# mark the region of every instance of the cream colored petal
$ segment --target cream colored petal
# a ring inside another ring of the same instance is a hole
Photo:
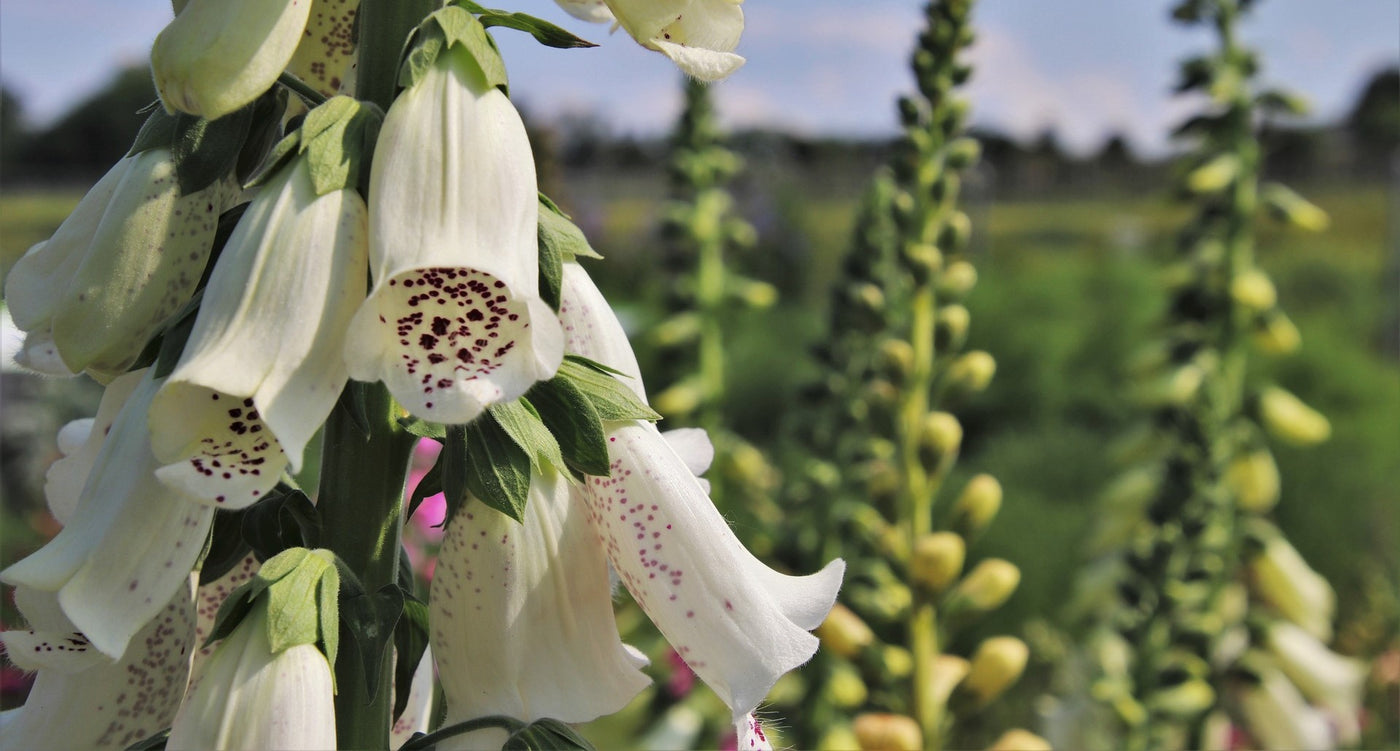
[[[578,263],[565,263],[563,274],[559,319],[564,331],[566,352],[581,355],[619,371],[627,377],[619,378],[645,402],[646,397],[640,369],[626,333],[611,307],[583,268]]]
[[[614,22],[615,20],[605,0],[556,0],[558,5],[573,17],[586,21],[596,23]]]
[[[426,733],[430,731],[434,714],[433,709],[434,680],[435,670],[431,649],[426,649],[414,673],[406,706],[400,716],[396,718],[391,728],[389,747],[396,750],[409,740],[416,733]]]
[[[287,66],[288,71],[327,97],[339,94],[353,95],[355,82],[354,69],[357,52],[354,37],[355,18],[360,4],[360,0],[312,0],[310,11],[301,40]]]

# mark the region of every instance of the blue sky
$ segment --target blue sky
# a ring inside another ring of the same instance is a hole
[[[980,39],[970,54],[977,71],[969,91],[976,120],[1027,138],[1052,125],[1069,145],[1080,150],[1095,148],[1109,132],[1126,131],[1137,148],[1159,154],[1165,147],[1164,130],[1192,105],[1168,97],[1176,59],[1207,46],[1209,38],[1166,22],[1167,0],[980,0],[975,17]],[[746,0],[747,27],[739,50],[750,62],[717,89],[720,109],[730,125],[783,127],[810,135],[885,135],[894,132],[893,98],[913,85],[906,66],[923,3],[915,0]],[[115,64],[144,61],[152,39],[170,18],[169,0],[5,0],[0,5],[0,79],[21,93],[31,120],[43,122],[103,84]],[[511,72],[513,96],[534,115],[548,119],[565,114],[595,113],[617,133],[654,134],[669,126],[679,105],[678,76],[662,57],[638,48],[624,35],[569,19],[549,0],[498,0],[490,4],[545,16],[602,45],[598,49],[561,51],[541,48],[522,34],[497,30]],[[1400,3],[1395,0],[1263,0],[1245,30],[1246,39],[1261,48],[1267,81],[1288,83],[1311,98],[1318,117],[1333,118],[1346,111],[1369,72],[1400,60]]]

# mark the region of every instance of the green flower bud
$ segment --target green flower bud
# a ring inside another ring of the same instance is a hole
[[[1330,224],[1330,219],[1326,212],[1285,186],[1278,184],[1269,184],[1261,188],[1261,199],[1272,214],[1281,220],[1304,230],[1318,232],[1325,230]]]
[[[919,452],[921,461],[928,467],[932,468],[952,459],[958,452],[963,436],[962,428],[956,417],[946,412],[932,412],[927,415],[922,424],[919,439]]]
[[[1019,569],[1016,565],[1002,559],[988,559],[979,563],[957,586],[949,596],[951,610],[954,603],[976,612],[986,612],[1000,607],[1011,595],[1019,584],[1021,576]]]
[[[1217,156],[1191,171],[1186,177],[1186,187],[1193,192],[1202,194],[1218,192],[1229,186],[1238,176],[1242,167],[1239,157],[1232,153],[1226,153]]]
[[[818,742],[817,751],[849,751],[860,748],[860,742],[850,725],[842,724],[827,730]]]
[[[778,295],[777,288],[766,282],[743,278],[731,277],[728,282],[728,293],[751,309],[764,309],[770,307],[777,301]]]
[[[850,709],[862,706],[868,697],[868,689],[858,672],[848,663],[841,663],[835,666],[824,689],[824,693],[834,706],[846,709]]]
[[[1183,720],[1192,719],[1213,706],[1215,701],[1215,693],[1211,686],[1203,680],[1194,679],[1160,690],[1153,694],[1148,702],[1149,708],[1157,713]]]
[[[674,315],[653,328],[650,334],[650,338],[658,347],[669,348],[691,343],[697,339],[701,330],[701,317],[693,312],[685,312]]]
[[[1052,746],[1047,740],[1029,731],[1017,728],[1004,732],[986,751],[1052,751]]]
[[[887,339],[880,344],[879,351],[879,367],[882,375],[894,384],[904,384],[914,368],[914,354],[912,346],[906,341],[899,339]]]
[[[949,385],[959,393],[968,394],[979,393],[988,387],[996,371],[996,361],[988,352],[978,350],[963,354],[950,364],[947,373]]]
[[[1241,305],[1248,309],[1256,311],[1265,311],[1274,307],[1277,303],[1277,293],[1274,285],[1265,273],[1258,269],[1250,269],[1235,277],[1231,283],[1231,296]]]
[[[923,747],[923,739],[918,723],[909,716],[886,713],[866,713],[856,717],[853,724],[853,730],[861,751],[906,751]]]
[[[1331,427],[1327,418],[1304,403],[1291,393],[1279,387],[1268,387],[1258,395],[1257,408],[1259,419],[1266,430],[1277,439],[1298,446],[1308,446],[1324,442],[1330,437]]]
[[[969,480],[953,507],[951,525],[955,532],[970,538],[977,536],[988,527],[999,511],[1003,500],[1003,490],[996,478],[988,474],[978,474]]]
[[[947,264],[938,281],[937,292],[941,298],[947,298],[955,301],[963,299],[972,289],[975,285],[978,277],[976,269],[972,264],[964,260],[956,260]]]
[[[938,705],[946,705],[953,692],[967,676],[971,668],[969,661],[959,656],[944,653],[937,656],[934,661],[929,677],[929,700]]]
[[[1167,405],[1176,406],[1184,406],[1191,403],[1196,398],[1205,379],[1206,373],[1200,364],[1193,362],[1182,365],[1167,372],[1140,387],[1138,398],[1146,404],[1157,406]]]
[[[1286,539],[1274,532],[1264,543],[1263,550],[1249,559],[1248,566],[1253,589],[1258,598],[1272,606],[1279,614],[1300,626],[1322,641],[1330,641],[1332,637],[1332,619],[1335,609],[1335,592],[1325,578],[1312,569]]]
[[[841,603],[836,603],[816,631],[823,647],[847,659],[852,659],[875,642],[875,635],[869,627],[857,614]]]
[[[962,572],[966,553],[966,543],[962,537],[952,532],[938,532],[922,536],[915,544],[910,563],[910,573],[913,581],[934,593],[940,593],[953,583]]]
[[[1238,506],[1243,510],[1255,513],[1265,513],[1274,507],[1280,496],[1280,479],[1279,470],[1270,451],[1261,448],[1236,456],[1231,462],[1225,474],[1225,481],[1235,496]]]
[[[909,243],[902,248],[901,255],[906,266],[917,282],[922,283],[927,281],[942,268],[942,254],[936,246],[930,243]]]
[[[1256,319],[1253,335],[1254,344],[1263,352],[1275,356],[1289,354],[1297,350],[1301,342],[1301,337],[1297,328],[1283,312],[1276,309],[1263,314]]]
[[[938,246],[947,252],[955,252],[964,249],[970,240],[972,229],[971,222],[967,214],[957,211],[950,215],[948,219],[939,232]]]
[[[966,340],[970,323],[970,314],[966,307],[959,304],[954,304],[941,307],[937,314],[935,324],[935,345],[939,352],[947,352],[961,349]]]
[[[691,414],[699,407],[704,398],[704,391],[694,380],[685,380],[672,385],[653,398],[652,405],[656,410],[665,415],[673,417],[679,417]]]
[[[881,667],[885,675],[897,679],[906,677],[912,673],[913,667],[913,658],[908,649],[894,645],[886,645],[881,651]]]
[[[955,139],[948,145],[945,158],[948,167],[959,170],[966,169],[974,165],[981,158],[981,142],[974,138],[963,137]]]
[[[978,704],[984,706],[997,698],[1019,679],[1025,669],[1029,655],[1029,649],[1023,641],[1015,637],[1001,636],[984,640],[974,654],[968,676],[961,684],[961,690],[969,692]]]

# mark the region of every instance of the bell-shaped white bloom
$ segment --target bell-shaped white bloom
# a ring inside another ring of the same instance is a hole
[[[558,5],[573,17],[586,21],[596,23],[615,22],[615,19],[605,0],[556,0]]]
[[[523,525],[478,503],[458,511],[447,528],[433,580],[431,598],[432,645],[447,704],[445,725],[490,715],[504,715],[527,721],[550,718],[568,722],[583,722],[618,711],[651,682],[639,669],[647,660],[623,644],[616,626],[604,553],[587,521],[585,505],[572,496],[579,488],[551,470],[533,475]],[[482,732],[457,737],[462,745],[445,747],[466,748],[485,743]]]
[[[0,574],[5,582],[57,593],[62,611],[95,647],[112,658],[121,658],[131,640],[162,608],[186,578],[202,548],[212,519],[214,509],[162,484],[155,476],[156,462],[150,450],[147,411],[159,385],[147,372],[122,377],[107,390],[99,416],[115,409],[110,402],[126,397],[108,431],[92,430],[87,441],[100,443],[68,524],[53,540]],[[63,460],[75,462],[70,472],[90,449],[87,443],[77,453]],[[138,381],[132,389],[129,379]]]
[[[331,666],[322,652],[313,644],[301,644],[273,653],[268,635],[268,598],[256,599],[251,610],[230,636],[221,641],[192,683],[187,697],[174,720],[166,748],[201,750],[301,749],[318,750],[337,748]]]
[[[198,675],[204,663],[214,653],[215,645],[205,645],[216,623],[218,613],[229,596],[241,586],[253,578],[260,568],[261,564],[251,553],[217,579],[200,585],[196,594],[196,638],[197,650],[194,655],[191,671],[193,675]]]
[[[428,733],[432,727],[435,665],[431,649],[425,650],[414,673],[406,706],[390,728],[389,749],[398,749],[416,733]]]
[[[1278,668],[1261,662],[1257,666],[1261,668],[1260,684],[1242,688],[1238,698],[1238,706],[1244,718],[1247,732],[1261,747],[1270,751],[1291,751],[1302,749],[1317,751],[1336,748],[1336,743],[1331,726],[1325,713],[1309,705],[1291,681]]]
[[[33,247],[15,265],[5,283],[5,297],[16,326],[29,333],[20,362],[54,373],[54,351],[68,373],[89,371],[103,380],[124,371],[138,356],[152,334],[191,298],[207,261],[219,216],[235,188],[227,179],[182,197],[169,149],[154,149],[123,158],[93,187],[50,239]]]
[[[506,95],[486,83],[479,66],[466,50],[452,45],[389,109],[378,141],[371,176],[370,264],[375,286],[352,323],[345,351],[351,377],[365,381],[383,380],[395,398],[417,416],[444,423],[468,423],[491,404],[520,397],[535,381],[552,377],[563,357],[563,337],[553,312],[538,296],[537,196],[533,159],[522,121]]]
[[[744,64],[744,58],[733,53],[745,26],[741,0],[604,0],[610,14],[605,14],[595,3],[584,0],[556,0],[565,10],[576,17],[595,22],[614,20],[641,45],[666,55],[686,74],[702,81],[717,81],[727,77]]]
[[[1279,666],[1308,700],[1330,711],[1340,740],[1345,746],[1355,744],[1359,739],[1359,717],[1368,668],[1365,662],[1336,654],[1304,629],[1291,623],[1279,621],[1269,625],[1266,637],[1266,644]]]
[[[170,725],[186,687],[194,641],[193,579],[187,575],[187,582],[138,633],[133,647],[117,662],[87,648],[85,665],[74,661],[73,649],[84,649],[87,640],[63,614],[53,594],[22,587],[16,591],[16,602],[33,631],[0,633],[7,655],[18,667],[39,671],[24,706],[3,713],[0,751],[28,751],[32,749],[123,749]]]
[[[341,93],[349,95],[353,94],[355,81],[356,46],[354,34],[354,24],[361,0],[312,0],[302,39],[287,65],[287,71],[328,97]]]
[[[167,109],[198,115],[211,120],[227,115],[252,102],[275,83],[301,42],[312,3],[308,0],[188,0],[175,19],[158,35],[151,52],[151,65],[157,90]]]
[[[766,735],[760,723],[750,712],[736,722],[736,751],[772,751],[773,747]]]
[[[755,709],[780,676],[809,660],[819,643],[808,631],[820,625],[833,605],[844,573],[844,562],[837,559],[816,574],[797,578],[773,571],[746,550],[722,518],[691,468],[706,466],[713,454],[696,450],[695,434],[679,436],[676,444],[691,457],[682,457],[652,424],[635,422],[607,423],[611,477],[589,477],[585,499],[589,519],[617,575],[680,656],[733,710],[736,722]],[[628,373],[636,366],[625,333],[582,269],[566,263],[560,316],[572,351]]]
[[[341,354],[349,321],[364,297],[366,288],[366,208],[354,190],[339,190],[317,197],[305,158],[283,169],[256,197],[230,237],[212,273],[198,315],[180,361],[152,403],[150,415],[152,450],[163,466],[156,473],[168,485],[223,508],[244,508],[273,488],[285,467],[298,471],[305,446],[332,410],[349,376]]]
[[[1254,592],[1263,600],[1275,608],[1279,614],[1298,625],[1317,638],[1326,642],[1332,638],[1332,620],[1335,610],[1335,592],[1325,578],[1310,567],[1293,546],[1280,535],[1273,535],[1265,541],[1263,550],[1249,561],[1248,567]]]

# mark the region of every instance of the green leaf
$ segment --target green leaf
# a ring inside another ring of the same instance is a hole
[[[414,675],[429,642],[428,621],[428,607],[420,601],[409,596],[405,596],[402,607],[402,614],[393,631],[394,646],[397,654],[395,669],[395,696],[392,717],[396,719],[400,717],[407,705]]]
[[[558,26],[533,16],[518,12],[508,13],[497,10],[485,10],[479,19],[484,27],[499,26],[526,32],[530,34],[538,41],[546,46],[563,49],[596,47],[597,45],[580,38]]]
[[[566,354],[564,359],[572,362],[603,374],[610,374],[615,376],[630,377],[626,373],[610,366],[578,354]]]
[[[562,751],[576,749],[583,751],[593,751],[593,746],[568,725],[556,719],[542,719],[533,722],[509,736],[502,747],[502,751]]]
[[[336,584],[330,591],[337,591],[339,575],[335,565],[324,556],[305,549],[294,549],[286,552],[300,551],[299,560],[293,569],[268,587],[268,616],[267,633],[271,649],[274,654],[294,646],[316,643],[321,640],[322,608],[323,599],[321,591],[323,577]]]
[[[487,85],[507,90],[507,78],[504,63],[494,41],[487,33],[481,22],[469,12],[460,7],[450,6],[435,12],[430,18],[441,29],[446,46],[443,52],[448,52],[454,47],[459,47],[466,52],[479,68]]]
[[[541,193],[540,197],[538,237],[541,246],[549,245],[554,249],[550,252],[558,254],[565,263],[580,257],[599,259],[603,258],[591,246],[583,232],[551,201]]]
[[[541,297],[555,312],[559,311],[562,301],[563,256],[557,243],[547,242],[544,236],[544,225],[541,221],[538,245],[538,286]]]
[[[372,594],[361,592],[340,598],[340,624],[354,643],[353,658],[357,660],[367,681],[367,693],[372,696],[377,690],[380,672],[378,668],[392,637],[397,623],[404,608],[404,596],[396,584],[387,584]]]
[[[446,438],[446,428],[443,424],[427,421],[412,415],[398,418],[397,422],[401,428],[412,435],[422,438],[430,438],[440,442]]]
[[[442,466],[443,462],[439,459],[419,481],[410,497],[404,519],[410,518],[423,501],[432,496],[444,492]]]
[[[282,134],[282,119],[287,105],[287,93],[278,87],[254,102],[249,131],[235,165],[235,176],[242,184],[256,173]]]
[[[558,442],[566,464],[572,469],[589,475],[608,476],[610,469],[605,432],[601,423],[602,418],[584,393],[566,378],[557,377],[549,381],[537,383],[526,395],[539,414],[544,424]]]
[[[368,155],[377,136],[382,117],[377,107],[346,96],[335,96],[308,113],[301,129],[300,152],[306,156],[316,194],[321,195],[357,185],[363,168],[368,165]]]
[[[141,127],[126,156],[133,156],[157,148],[172,148],[176,135],[176,129],[178,122],[177,116],[166,112],[164,108],[160,103],[156,102],[153,110]]]
[[[398,85],[406,88],[415,85],[433,64],[446,47],[446,40],[440,27],[429,19],[417,28],[406,43],[406,48],[399,74]]]
[[[531,456],[534,471],[543,471],[547,465],[563,472],[565,464],[558,441],[542,420],[540,415],[529,401],[523,397],[513,401],[492,405],[488,411],[508,436]]]
[[[266,588],[266,583],[255,578],[234,590],[221,605],[209,635],[202,646],[207,647],[231,634],[252,609],[252,601],[256,594]]]
[[[634,420],[659,420],[661,416],[644,403],[640,398],[611,374],[599,370],[596,363],[585,364],[573,356],[566,356],[556,376],[566,378],[588,398],[603,421]]]
[[[172,156],[182,196],[204,189],[234,171],[251,126],[255,103],[216,120],[207,120],[191,115],[177,115],[176,136],[172,146]]]
[[[242,512],[241,534],[259,560],[267,560],[290,548],[314,548],[319,546],[322,526],[316,507],[304,492],[285,483],[279,483],[268,495]]]
[[[521,521],[528,494],[532,463],[530,455],[513,440],[489,413],[465,426],[449,426],[443,457],[443,478],[450,519],[466,500],[468,494],[517,521]]]
[[[355,381],[349,381],[340,396],[336,408],[344,410],[360,432],[362,437],[367,440],[371,432],[370,421],[366,398],[366,389],[373,385]]]
[[[202,586],[221,578],[247,557],[251,550],[242,533],[244,512],[217,509],[214,517],[209,545],[200,568],[199,585]]]
[[[163,333],[160,348],[155,360],[153,378],[164,378],[174,370],[180,359],[195,322],[202,297],[202,290],[196,294],[172,320]]]

